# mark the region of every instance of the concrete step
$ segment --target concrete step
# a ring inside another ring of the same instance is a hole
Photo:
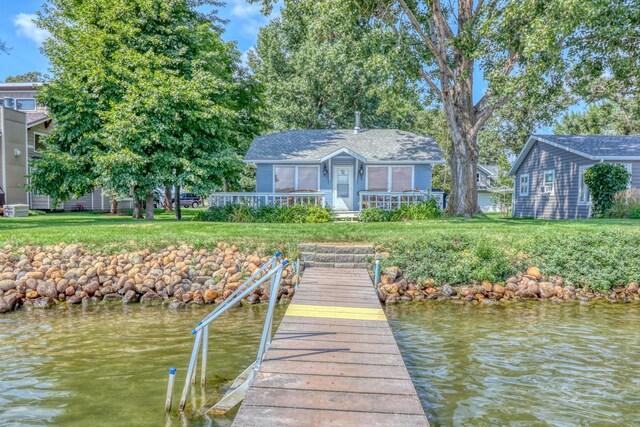
[[[305,268],[312,267],[337,268],[371,268],[374,254],[374,249],[372,245],[367,243],[305,243],[298,246]]]
[[[322,253],[304,252],[300,254],[302,260],[306,262],[312,261],[317,262],[341,263],[344,262],[351,263],[353,262],[364,263],[368,262],[372,258],[372,254],[355,254],[333,253]]]

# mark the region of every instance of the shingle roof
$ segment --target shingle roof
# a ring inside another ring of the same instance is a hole
[[[351,130],[291,130],[258,137],[254,139],[245,157],[245,161],[249,162],[262,161],[319,161],[342,149],[347,150],[362,157],[367,161],[414,161],[418,162],[443,161],[443,154],[433,138],[399,130],[389,129],[365,129],[356,134]]]
[[[29,125],[33,125],[31,124],[36,123],[48,118],[47,114],[43,112],[36,112],[32,113],[27,113],[27,124]]]
[[[640,135],[625,135],[621,136],[607,135],[531,135],[527,142],[510,169],[509,174],[514,175],[517,171],[531,149],[537,141],[550,144],[557,147],[592,160],[640,160]]]
[[[583,154],[599,158],[604,157],[640,157],[640,135],[626,135],[622,136],[602,135],[534,135],[532,136],[540,140],[553,143]]]

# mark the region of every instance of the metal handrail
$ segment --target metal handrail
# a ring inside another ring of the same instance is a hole
[[[277,261],[277,260],[282,254],[278,250],[271,259],[266,262],[247,279],[234,291],[228,296],[226,300],[221,303],[201,321],[198,324],[196,328],[192,331],[192,335],[199,330],[201,325],[208,319],[214,315],[219,311],[226,306],[227,301],[233,298],[245,288],[249,284],[260,274],[267,268],[273,266]]]
[[[203,387],[206,380],[206,367],[208,331],[209,324],[247,296],[268,279],[271,278],[269,301],[269,306],[263,330],[256,360],[253,370],[246,380],[242,381],[243,390],[248,389],[262,361],[264,355],[270,346],[274,311],[278,293],[278,288],[282,275],[282,270],[290,262],[286,260],[277,265],[277,260],[282,254],[278,252],[218,306],[201,321],[192,331],[195,338],[179,407],[179,411],[183,411],[190,391],[191,384],[195,382],[196,367],[199,350],[202,343],[202,364],[201,383]],[[267,273],[252,283],[264,270],[270,266],[272,267]],[[224,395],[223,400],[228,397]],[[230,400],[238,396],[233,396]]]

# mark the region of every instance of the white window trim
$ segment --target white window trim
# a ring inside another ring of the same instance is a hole
[[[415,191],[415,165],[398,164],[388,165],[378,165],[374,164],[372,165],[366,165],[366,174],[365,187],[369,192],[369,168],[387,168],[387,188],[386,192],[391,192],[392,186],[392,167],[411,167],[411,191]]]
[[[35,98],[15,98],[15,109],[19,111],[33,112],[37,111],[37,102]],[[18,109],[18,102],[21,101],[31,101],[29,100],[33,100],[34,104],[34,109],[28,109],[30,110],[24,109]]]
[[[319,165],[311,165],[303,164],[299,165],[283,164],[274,164],[272,171],[272,188],[274,193],[278,193],[276,190],[276,180],[275,182],[277,168],[294,168],[294,192],[299,191],[298,182],[298,168],[301,167],[305,168],[309,168],[313,167],[317,169],[317,188],[316,192],[320,192],[320,175],[321,173]]]
[[[578,183],[578,205],[589,205],[591,202],[591,196],[589,192],[589,197],[585,200],[581,200],[583,188],[587,186],[584,182],[584,172],[588,169],[594,165],[585,165],[583,166],[579,166]],[[587,191],[588,193],[588,188]]]
[[[525,197],[530,195],[530,184],[531,186],[530,180],[530,176],[527,172],[527,174],[522,174],[519,176],[518,183],[518,195],[521,197]],[[526,189],[526,193],[522,193],[522,180],[525,176],[526,177],[527,183]]]
[[[542,190],[543,194],[554,194],[555,192],[555,170],[553,169],[551,170],[545,170],[543,173],[542,186]],[[550,191],[546,191],[546,175],[548,174],[551,173],[552,175],[552,187]]]

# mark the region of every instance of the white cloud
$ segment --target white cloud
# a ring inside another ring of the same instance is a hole
[[[37,27],[34,21],[37,15],[33,14],[19,13],[14,19],[14,24],[17,28],[17,34],[25,37],[30,39],[39,45],[43,43],[50,35],[48,31],[42,29]]]
[[[245,0],[233,0],[233,5],[231,9],[231,14],[236,17],[243,18],[249,17],[261,14],[260,5],[255,3],[249,3]]]

